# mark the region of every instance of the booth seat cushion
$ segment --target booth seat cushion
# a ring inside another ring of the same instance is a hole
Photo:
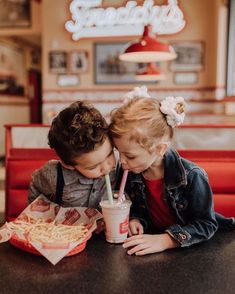
[[[8,221],[18,216],[27,205],[28,188],[33,171],[41,167],[49,158],[42,159],[36,158],[22,159],[10,158],[7,160],[6,171],[6,220]],[[235,162],[226,160],[226,161],[207,160],[203,159],[204,160],[194,160],[194,162],[203,168],[207,172],[212,189],[214,194],[215,210],[216,211],[226,216],[235,216]]]
[[[233,194],[214,194],[214,205],[215,211],[228,217],[235,216],[235,193]]]
[[[25,160],[19,161],[11,160],[8,161],[7,170],[7,184],[10,189],[16,188],[20,189],[24,189],[28,187],[30,182],[33,171],[44,165],[45,161],[46,160]]]
[[[9,189],[8,194],[8,196],[6,200],[6,219],[7,221],[11,221],[17,217],[26,207],[28,202],[27,197],[28,199],[28,189],[17,189],[19,190],[13,189]]]
[[[25,209],[28,204],[27,198],[28,196],[28,191],[29,185],[33,171],[34,171],[44,165],[47,160],[8,160],[6,168],[6,210],[5,217],[7,221],[9,221],[15,218]]]
[[[197,162],[197,164],[201,167],[207,172],[209,179],[210,184],[212,188],[213,193],[231,193],[235,194],[235,162]]]

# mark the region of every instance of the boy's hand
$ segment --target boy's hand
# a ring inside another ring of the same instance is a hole
[[[156,235],[150,235],[146,234],[133,236],[128,238],[124,241],[123,248],[128,248],[132,247],[126,252],[130,255],[134,254],[137,255],[144,255],[152,253],[161,252],[167,249],[178,247],[180,245],[172,238],[171,238],[169,234],[165,233],[164,234]]]
[[[103,220],[103,219],[99,220],[97,222],[97,227],[95,231],[96,234],[98,234],[105,230],[105,224]]]
[[[128,232],[129,236],[130,236],[143,234],[144,232],[143,227],[139,220],[137,219],[132,219],[131,221],[130,219]]]

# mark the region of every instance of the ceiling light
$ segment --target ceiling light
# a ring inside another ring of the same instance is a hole
[[[171,60],[175,59],[177,56],[173,48],[173,47],[168,44],[157,41],[156,36],[152,34],[151,33],[151,27],[152,26],[148,25],[144,27],[144,31],[143,35],[140,40],[136,43],[131,44],[125,51],[124,53],[119,56],[120,60],[124,61],[144,63],[160,61],[164,61]]]
[[[146,68],[143,69],[137,72],[135,78],[140,81],[158,81],[165,80],[166,77],[164,73],[162,73],[160,69],[156,67],[157,66],[153,63],[148,63]]]

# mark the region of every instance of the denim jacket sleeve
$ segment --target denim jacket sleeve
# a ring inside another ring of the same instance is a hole
[[[184,195],[188,201],[188,217],[184,221],[185,225],[176,224],[169,227],[166,231],[172,237],[179,242],[181,247],[185,247],[205,241],[211,238],[217,230],[218,226],[215,215],[213,204],[213,197],[211,189],[206,174],[199,168],[197,167],[190,170],[187,179],[187,184],[185,188]],[[177,212],[180,214],[180,211]]]

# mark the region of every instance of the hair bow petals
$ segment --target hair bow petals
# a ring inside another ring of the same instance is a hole
[[[169,126],[173,127],[173,128],[183,123],[183,122],[185,118],[185,113],[184,111],[186,104],[183,97],[177,97],[169,96],[162,100],[160,104],[160,111],[164,114],[166,115],[166,119]]]
[[[146,86],[142,86],[140,87],[135,87],[133,91],[131,91],[124,95],[124,103],[125,103],[135,98],[150,98],[150,95],[148,94],[148,90]]]

